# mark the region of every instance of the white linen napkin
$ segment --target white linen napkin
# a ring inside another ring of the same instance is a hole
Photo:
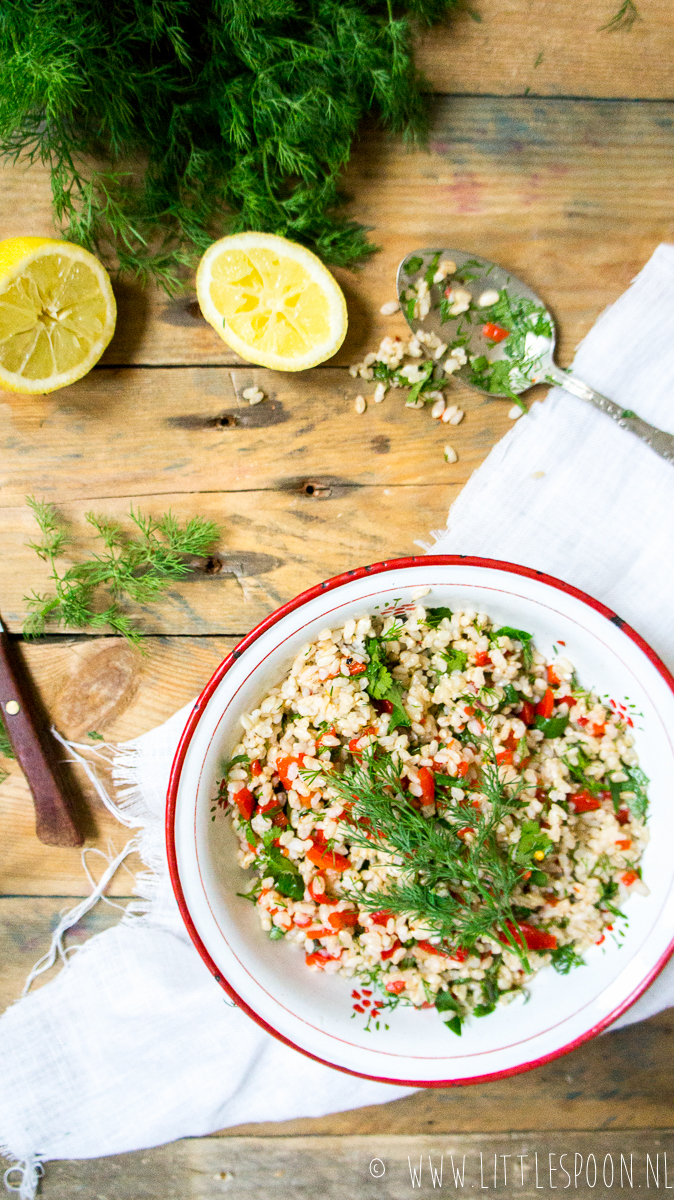
[[[19,1164],[7,1182],[25,1200],[33,1197],[42,1161],[58,1158],[86,1158],[138,1149],[240,1123],[318,1115],[396,1098],[412,1090],[368,1082],[325,1068],[275,1041],[228,1001],[192,947],[173,898],[165,862],[163,823],[166,783],[174,750],[190,705],[161,727],[121,747],[86,752],[112,756],[119,801],[117,809],[99,786],[101,796],[125,824],[141,828],[116,861],[138,845],[149,871],[137,881],[144,903],[115,927],[92,938],[67,961],[58,978],[11,1007],[0,1020],[0,1150]],[[674,605],[670,604],[674,537],[674,468],[590,406],[557,390],[515,425],[472,478],[450,511],[448,530],[436,535],[433,553],[467,553],[532,565],[582,588],[613,608],[649,641],[670,667],[674,667]],[[579,349],[573,369],[581,378],[659,426],[674,431],[674,246],[661,245],[626,294],[602,316]],[[670,967],[615,1026],[638,1020],[674,1003],[674,967]],[[72,918],[63,921],[51,948],[55,957],[59,937]]]

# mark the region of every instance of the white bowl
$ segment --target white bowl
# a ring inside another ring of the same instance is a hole
[[[299,1050],[337,1068],[390,1083],[435,1086],[485,1081],[533,1068],[574,1048],[615,1021],[654,979],[674,950],[674,878],[672,786],[674,775],[674,679],[647,644],[614,613],[576,589],[534,570],[497,561],[449,556],[427,556],[387,562],[351,571],[309,590],[260,623],[218,668],[197,702],[184,731],[173,765],[167,808],[167,844],[173,887],[190,935],[215,978],[237,1004],[268,1031]],[[630,922],[620,945],[610,937],[587,953],[587,964],[562,977],[549,967],[533,978],[528,1001],[518,1000],[485,1018],[468,1020],[459,1039],[446,1028],[436,1011],[398,1007],[387,1016],[388,1030],[364,1032],[362,1017],[352,1018],[352,981],[306,969],[300,946],[267,939],[253,905],[237,896],[253,877],[236,865],[237,838],[228,819],[210,820],[222,762],[241,738],[240,717],[285,675],[299,648],[325,627],[340,627],[350,616],[408,604],[425,587],[432,589],[422,603],[485,611],[497,623],[531,630],[538,648],[549,657],[560,638],[582,684],[623,703],[633,703],[636,744],[641,766],[650,779],[650,841],[641,863],[650,896],[632,895],[624,907]]]

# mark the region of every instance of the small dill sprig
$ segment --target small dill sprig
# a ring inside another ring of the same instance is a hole
[[[441,821],[428,819],[410,803],[403,777],[405,768],[398,758],[369,747],[360,762],[347,765],[342,774],[330,773],[330,783],[350,812],[348,840],[366,850],[375,849],[391,856],[390,882],[386,890],[354,892],[359,907],[372,911],[385,910],[426,923],[449,947],[471,949],[481,936],[498,937],[517,954],[526,970],[530,970],[525,948],[513,934],[518,925],[510,900],[521,879],[521,870],[510,850],[499,843],[495,832],[505,816],[520,809],[521,781],[506,785],[501,780],[493,746],[487,734],[482,737],[484,761],[481,765],[481,793],[489,801],[487,813],[448,799]],[[471,841],[463,840],[467,827],[471,833]]]
[[[138,603],[152,602],[170,583],[180,580],[191,572],[189,557],[207,555],[220,532],[214,523],[201,517],[192,518],[182,526],[170,511],[157,519],[130,508],[130,517],[138,532],[135,536],[126,533],[118,522],[90,512],[85,518],[103,544],[103,550],[60,571],[56,563],[70,544],[70,537],[53,505],[27,497],[26,502],[32,510],[42,535],[41,540],[28,544],[49,566],[54,588],[53,594],[33,593],[25,599],[30,612],[23,626],[25,636],[31,638],[43,635],[48,624],[74,628],[86,626],[96,629],[108,628],[136,644],[142,641],[141,631],[119,606],[122,600]]]
[[[634,24],[640,17],[639,12],[633,0],[623,0],[618,9],[607,23],[598,28],[598,32],[607,31],[613,32],[621,29],[627,31],[631,30]]]
[[[255,4],[223,0],[11,0],[0,17],[0,152],[16,161],[42,162],[50,168],[54,211],[67,237],[135,276],[153,276],[169,293],[178,289],[185,270],[217,235],[248,229],[279,233],[311,247],[329,264],[354,267],[374,251],[364,227],[341,214],[340,178],[362,119],[370,113],[406,140],[423,139],[428,124],[423,79],[413,62],[414,25],[438,22],[460,0],[258,0]]]

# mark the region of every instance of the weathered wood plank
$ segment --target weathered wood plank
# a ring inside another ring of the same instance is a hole
[[[3,507],[21,503],[39,485],[39,495],[50,501],[183,493],[220,493],[266,489],[299,493],[308,478],[347,486],[463,483],[510,425],[510,402],[487,398],[470,389],[448,385],[447,395],[468,414],[460,427],[449,427],[430,417],[430,410],[406,409],[404,390],[390,390],[382,404],[370,402],[364,415],[354,413],[355,396],[373,397],[375,383],[352,378],[344,369],[315,370],[296,375],[243,367],[236,371],[225,368],[124,369],[97,371],[68,390],[68,396],[8,397],[0,402]],[[252,407],[241,392],[255,382],[268,398]],[[450,472],[444,459],[443,447],[450,440],[461,456]]]
[[[31,675],[55,724],[66,737],[87,742],[87,731],[94,730],[113,742],[130,739],[162,723],[200,691],[221,660],[236,643],[236,638],[152,638],[147,644],[147,657],[129,649],[122,639],[95,639],[49,645],[29,645],[24,648]],[[0,785],[0,895],[83,896],[91,891],[82,867],[79,850],[46,846],[36,839],[33,803],[23,776],[16,762],[0,759],[10,774]],[[109,853],[111,847],[119,853],[130,834],[103,805],[86,779],[79,775],[83,800],[80,814],[88,845]],[[141,867],[138,858],[127,859],[128,871],[120,869],[107,891],[111,895],[129,895],[133,888],[132,875]],[[108,773],[103,763],[99,769],[101,778],[109,785]],[[90,862],[94,876],[100,872],[95,856]]]
[[[620,7],[619,0],[577,0],[571,7],[563,0],[477,0],[442,26],[423,33],[418,44],[417,62],[425,72],[435,92],[520,95],[529,89],[533,95],[620,98],[671,99],[674,95],[671,64],[674,53],[674,12],[667,0],[638,0],[639,18],[630,30],[607,31],[603,28]],[[481,19],[470,19],[473,12]]]
[[[20,997],[27,976],[34,965],[48,949],[51,933],[57,925],[62,914],[72,908],[79,902],[79,897],[0,897],[0,959],[3,968],[0,974],[0,1013]],[[95,909],[88,913],[67,932],[65,944],[70,947],[83,944],[89,937],[115,925],[122,916],[119,908],[100,902]],[[55,966],[37,978],[31,986],[31,992],[42,986],[57,974],[61,968],[60,959]],[[125,894],[130,895],[134,884],[127,874]],[[96,873],[96,861],[90,859],[90,865]]]
[[[561,361],[568,364],[575,345],[606,305],[618,297],[660,240],[673,236],[670,197],[674,173],[674,109],[671,104],[525,98],[448,97],[433,100],[433,133],[428,151],[410,152],[395,139],[384,140],[376,129],[366,130],[355,149],[344,186],[354,198],[349,213],[374,228],[373,238],[385,247],[360,273],[336,272],[346,291],[352,325],[337,363],[353,362],[397,324],[378,315],[381,304],[394,294],[395,269],[402,255],[416,246],[448,243],[469,248],[502,262],[537,288],[562,321]],[[192,294],[170,301],[160,292],[126,283],[119,288],[119,325],[104,361],[109,364],[138,363],[220,365],[238,361],[200,316]],[[0,238],[27,232],[53,234],[47,175],[43,169],[3,166],[0,176]],[[507,23],[510,11],[535,12],[548,25],[547,8],[528,0],[512,0],[498,9]],[[637,25],[631,34],[602,35],[609,61],[612,48],[635,36]],[[518,23],[516,33],[526,53],[537,54],[528,32]],[[69,404],[74,388],[60,393],[60,402]],[[659,60],[669,72],[670,50]],[[637,54],[639,73],[649,76]],[[579,51],[583,40],[573,35]]]
[[[76,1194],[121,1200],[211,1200],[224,1195],[234,1200],[312,1200],[317,1194],[327,1200],[358,1196],[364,1200],[406,1200],[412,1194],[428,1197],[440,1188],[451,1194],[485,1190],[526,1200],[570,1186],[578,1200],[606,1194],[608,1185],[623,1195],[635,1195],[638,1188],[653,1189],[662,1196],[674,1177],[674,1132],[663,1130],[638,1132],[630,1131],[519,1133],[424,1136],[405,1134],[395,1136],[216,1138],[186,1139],[165,1147],[88,1161],[65,1161],[48,1164],[40,1194],[47,1200],[69,1200]]]
[[[447,465],[447,483],[416,487],[353,488],[347,480],[323,480],[309,472],[288,490],[180,494],[168,489],[165,495],[103,499],[59,506],[73,528],[78,554],[94,547],[83,514],[91,508],[128,522],[129,503],[157,516],[169,509],[182,520],[199,513],[216,521],[223,531],[220,546],[224,570],[220,574],[190,578],[170,588],[164,599],[133,613],[145,633],[243,634],[270,612],[302,590],[351,567],[418,552],[413,542],[445,524],[447,512],[464,479],[460,463]],[[0,610],[8,627],[19,633],[26,610],[25,595],[50,590],[47,567],[26,544],[35,534],[34,518],[27,508],[0,508],[0,560],[3,564]],[[318,482],[315,492],[309,495],[301,482],[306,479]],[[452,431],[452,440],[461,447],[460,428]]]

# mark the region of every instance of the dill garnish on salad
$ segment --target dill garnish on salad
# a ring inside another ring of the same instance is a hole
[[[295,944],[307,968],[352,979],[353,1015],[375,1031],[398,1004],[435,1009],[450,1032],[459,1036],[466,1021],[485,1017],[523,994],[538,970],[551,967],[563,975],[584,965],[586,952],[624,930],[623,902],[634,892],[647,893],[639,863],[646,843],[647,779],[639,767],[628,711],[579,686],[572,663],[562,654],[547,662],[527,630],[494,623],[486,613],[420,605],[399,615],[360,616],[336,630],[326,629],[298,654],[287,676],[241,719],[244,734],[224,769],[212,813],[229,812],[239,839],[239,864],[256,872],[247,893],[269,937]]]

